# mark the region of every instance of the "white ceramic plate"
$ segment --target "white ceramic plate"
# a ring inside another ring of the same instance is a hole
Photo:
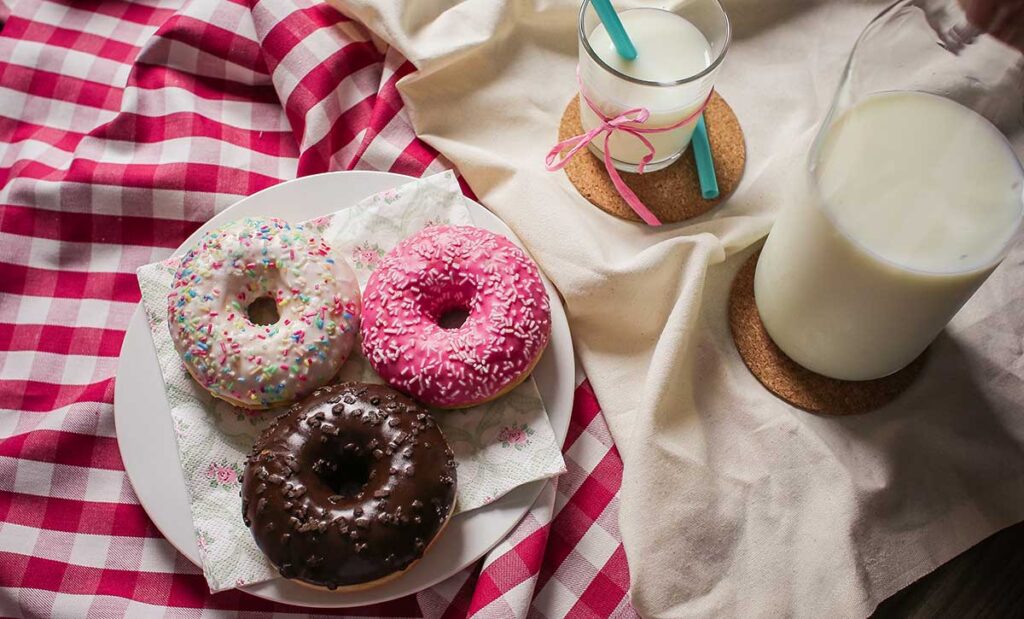
[[[149,329],[140,304],[133,316],[122,347],[115,384],[115,418],[117,438],[125,469],[145,510],[169,542],[198,566],[199,559],[185,483],[178,456],[171,415]],[[365,591],[346,593],[314,589],[280,578],[242,588],[245,592],[278,602],[315,607],[343,607],[377,603],[405,596],[436,584],[472,564],[506,536],[532,505],[545,482],[538,481],[520,487],[488,506],[455,516],[428,554],[398,579]],[[364,198],[415,179],[391,173],[354,171],[322,174],[288,181],[243,199],[202,226],[175,253],[180,254],[195,243],[203,233],[228,221],[247,216],[276,216],[291,222],[300,222],[350,206]],[[548,347],[533,373],[559,444],[564,442],[571,413],[574,384],[574,360],[568,323],[553,286],[545,279],[552,302],[552,336]],[[517,241],[515,235],[499,219],[477,203],[467,200],[473,223]]]

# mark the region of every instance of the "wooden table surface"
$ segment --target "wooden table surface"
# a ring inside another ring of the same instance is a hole
[[[930,574],[889,598],[879,605],[873,617],[882,618],[898,617],[933,618],[999,617],[1018,618],[1024,617],[1024,523],[1020,523],[993,535],[960,555]]]

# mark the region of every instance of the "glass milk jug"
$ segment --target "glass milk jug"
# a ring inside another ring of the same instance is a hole
[[[1002,260],[1019,234],[1024,207],[1021,156],[1024,151],[1022,52],[971,24],[957,0],[900,0],[881,13],[862,33],[849,59],[831,107],[810,150],[798,197],[781,212],[760,254],[755,277],[755,297],[764,326],[775,343],[796,362],[817,373],[843,380],[872,380],[898,371],[920,355]]]

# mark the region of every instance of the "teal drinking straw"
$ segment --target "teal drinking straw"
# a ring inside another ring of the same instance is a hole
[[[703,114],[701,114],[697,121],[692,140],[694,153],[702,195],[704,199],[713,199],[719,197],[719,190],[705,122]]]
[[[634,60],[637,56],[637,52],[632,42],[626,32],[616,12],[612,6],[610,0],[591,0],[591,3],[609,35],[616,49],[620,56],[627,60]]]

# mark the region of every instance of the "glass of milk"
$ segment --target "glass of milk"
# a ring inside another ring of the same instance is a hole
[[[755,296],[760,315],[770,337],[792,360],[817,373],[844,380],[869,380],[895,373],[919,356],[1004,258],[1019,235],[1024,209],[1024,173],[1020,161],[1024,148],[1021,53],[976,30],[966,20],[957,0],[901,0],[887,9],[867,27],[854,48],[832,106],[811,149],[806,172],[771,231],[760,256],[755,275]]]
[[[649,128],[669,127],[682,121],[699,109],[709,95],[729,44],[730,30],[728,18],[716,0],[693,0],[672,8],[670,3],[631,3],[628,8],[617,6],[619,16],[637,51],[637,59],[627,61],[619,55],[590,1],[584,0],[579,15],[579,62],[581,122],[585,131],[600,125],[601,121],[583,98],[589,98],[605,116],[612,118],[628,110],[643,107],[651,113],[646,122],[631,125]],[[696,118],[681,126],[661,133],[646,133],[645,137],[652,143],[655,155],[644,171],[653,171],[666,167],[678,159],[688,145],[696,123]],[[615,132],[609,140],[609,152],[616,169],[633,173],[649,150],[638,138],[623,132]],[[590,142],[590,149],[599,157],[603,157],[604,139]]]

